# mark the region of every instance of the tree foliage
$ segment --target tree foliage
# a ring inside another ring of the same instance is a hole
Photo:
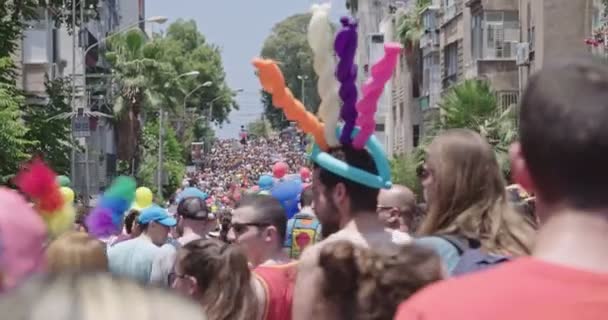
[[[163,170],[168,176],[168,185],[164,186],[162,195],[166,198],[178,188],[185,173],[185,166],[184,151],[182,145],[177,139],[175,132],[171,127],[167,126],[165,129],[165,133],[163,141]],[[159,127],[157,121],[151,121],[146,124],[143,131],[143,148],[144,152],[142,165],[138,173],[140,183],[147,186],[152,189],[155,195],[158,189],[157,184],[158,156],[158,143]]]
[[[304,101],[307,108],[313,112],[317,111],[320,100],[318,94],[316,85],[318,79],[313,68],[313,56],[312,51],[307,41],[307,29],[311,18],[311,14],[298,14],[287,18],[274,26],[271,33],[265,40],[261,53],[262,57],[275,60],[279,63],[285,77],[286,83],[296,97]],[[288,125],[288,121],[282,116],[282,111],[273,107],[271,97],[265,93],[262,96],[262,103],[264,106],[264,113],[274,129],[282,129]],[[302,80],[298,79],[298,75],[305,77],[304,99],[302,99]]]
[[[27,105],[24,110],[23,119],[26,125],[29,130],[25,136],[26,139],[35,143],[27,150],[32,155],[37,154],[43,157],[46,162],[57,172],[64,174],[68,174],[70,169],[70,155],[72,147],[71,140],[70,120],[65,118],[57,117],[49,121],[49,119],[63,113],[67,113],[71,111],[71,107],[68,103],[69,97],[69,82],[61,78],[45,82],[46,92],[49,98],[48,103],[44,105]]]
[[[28,130],[21,118],[21,109],[24,103],[24,98],[18,92],[13,85],[0,82],[0,183],[6,183],[9,178],[17,172],[20,163],[28,159],[28,149],[32,146],[32,142],[26,139],[26,135]],[[8,66],[9,64],[6,60],[11,58],[5,57],[0,59],[0,73],[4,72],[2,66]]]
[[[420,39],[425,32],[421,14],[431,3],[431,0],[416,0],[415,6],[408,12],[399,17],[397,29],[397,35],[403,45],[407,48],[416,48]]]
[[[416,172],[418,167],[421,163],[416,154],[402,154],[404,155],[399,155],[393,158],[390,163],[391,169],[392,183],[403,185],[411,189],[416,194],[420,196],[422,193],[422,188],[417,176]]]
[[[271,126],[269,122],[263,118],[252,121],[247,126],[248,133],[253,136],[266,138],[269,136],[270,130],[270,126]]]
[[[434,131],[438,132],[449,129],[458,128],[466,128],[480,133],[493,147],[504,174],[508,177],[510,170],[508,158],[508,148],[517,138],[517,129],[514,108],[510,107],[505,110],[499,108],[497,102],[496,95],[488,82],[480,80],[466,80],[450,89],[440,104],[441,112],[440,119]]]

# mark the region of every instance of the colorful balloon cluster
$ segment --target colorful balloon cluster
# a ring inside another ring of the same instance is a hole
[[[123,217],[125,213],[131,206],[135,198],[136,190],[136,183],[133,178],[124,176],[117,177],[108,190],[103,195],[97,207],[90,213],[85,222],[91,234],[99,238],[107,237],[118,233],[122,224]]]
[[[69,187],[60,187],[56,174],[42,160],[35,160],[28,164],[19,172],[14,181],[16,186],[33,201],[34,207],[41,216],[46,224],[49,234],[53,238],[70,229],[73,225],[75,218],[75,212],[73,204],[74,198],[74,192]]]

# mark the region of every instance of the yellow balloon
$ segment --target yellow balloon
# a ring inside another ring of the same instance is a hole
[[[54,212],[50,214],[43,214],[42,216],[44,220],[47,225],[48,230],[52,238],[56,238],[63,233],[73,228],[74,223],[76,214],[72,203],[66,203],[61,210]]]
[[[142,209],[146,208],[152,205],[153,201],[153,194],[151,190],[149,188],[145,187],[139,187],[136,191],[135,200],[137,207],[138,207]]]
[[[60,190],[61,193],[65,202],[68,203],[72,204],[73,203],[75,198],[75,194],[73,190],[71,188],[67,187],[61,187]]]

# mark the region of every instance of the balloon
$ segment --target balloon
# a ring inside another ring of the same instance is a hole
[[[264,90],[273,95],[273,105],[282,109],[287,119],[293,121],[297,122],[301,129],[306,133],[310,133],[314,136],[317,143],[323,150],[327,150],[328,146],[325,140],[323,124],[311,113],[307,111],[303,104],[294,97],[290,90],[286,87],[284,77],[280,69],[274,61],[262,59],[254,59],[253,64],[257,68],[260,81]]]
[[[390,166],[382,146],[376,137],[373,135],[366,141],[366,148],[373,159],[378,170],[379,174],[375,175],[355,167],[351,166],[343,161],[337,159],[328,153],[322,151],[318,146],[314,146],[311,156],[311,160],[325,169],[335,174],[368,187],[376,189],[388,189],[392,186],[390,174]],[[358,134],[359,129],[355,128],[353,135]],[[337,134],[340,134],[341,128],[337,128]]]
[[[67,187],[61,187],[60,190],[61,193],[66,204],[67,203],[73,203],[75,198],[75,194],[73,190],[71,188]]]
[[[300,176],[302,180],[308,180],[311,176],[311,171],[307,167],[304,167],[300,168]]]
[[[321,98],[321,102],[318,108],[318,115],[325,125],[324,130],[325,139],[330,146],[339,146],[339,141],[335,134],[335,129],[339,120],[339,116],[341,100],[338,94],[339,88],[339,84],[335,78],[334,74],[336,66],[333,49],[333,41],[334,33],[332,25],[329,18],[329,12],[331,8],[331,3],[324,4],[314,4],[311,9],[313,14],[308,29],[308,40],[314,56],[314,60],[313,67],[319,79],[317,85],[319,95]]]
[[[142,210],[152,205],[153,203],[153,199],[154,197],[152,192],[149,188],[145,187],[138,187],[135,193],[135,203],[134,208],[135,208],[141,211]]]
[[[402,47],[399,43],[387,43],[384,45],[385,53],[384,57],[372,66],[371,71],[371,76],[362,87],[363,98],[357,103],[356,108],[359,114],[356,123],[360,129],[359,134],[354,137],[353,147],[357,149],[362,149],[365,145],[365,143],[375,130],[375,123],[374,114],[376,113],[378,101],[384,90],[386,84],[390,79],[397,64]]]
[[[64,175],[59,175],[56,180],[60,187],[70,187],[71,183],[71,182],[70,178]]]
[[[357,89],[356,85],[357,75],[357,66],[354,62],[357,46],[357,42],[358,36],[356,23],[351,21],[348,17],[341,17],[342,28],[338,33],[335,40],[334,47],[339,60],[336,72],[336,76],[341,85],[339,92],[343,105],[340,114],[345,123],[340,138],[340,142],[344,145],[349,145],[352,140],[352,134],[357,116],[357,111],[355,107],[357,99]]]
[[[273,187],[274,183],[274,180],[272,176],[268,175],[263,175],[259,178],[258,183],[259,189],[264,190],[269,190]]]
[[[302,188],[302,184],[300,180],[287,180],[275,185],[271,191],[271,196],[278,200],[282,205],[286,212],[288,220],[289,219],[299,212],[299,201],[300,195]]]
[[[279,179],[284,177],[286,175],[289,168],[287,164],[283,162],[278,162],[274,164],[272,168],[273,175],[274,177]]]

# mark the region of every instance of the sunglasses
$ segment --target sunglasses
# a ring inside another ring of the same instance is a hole
[[[431,173],[429,169],[427,169],[424,163],[422,164],[420,164],[416,169],[416,173],[417,177],[421,180],[423,180],[429,177]]]
[[[231,228],[236,232],[234,233],[240,234],[244,232],[251,226],[262,228],[270,226],[270,224],[268,223],[257,223],[251,222],[253,223],[232,223]]]

